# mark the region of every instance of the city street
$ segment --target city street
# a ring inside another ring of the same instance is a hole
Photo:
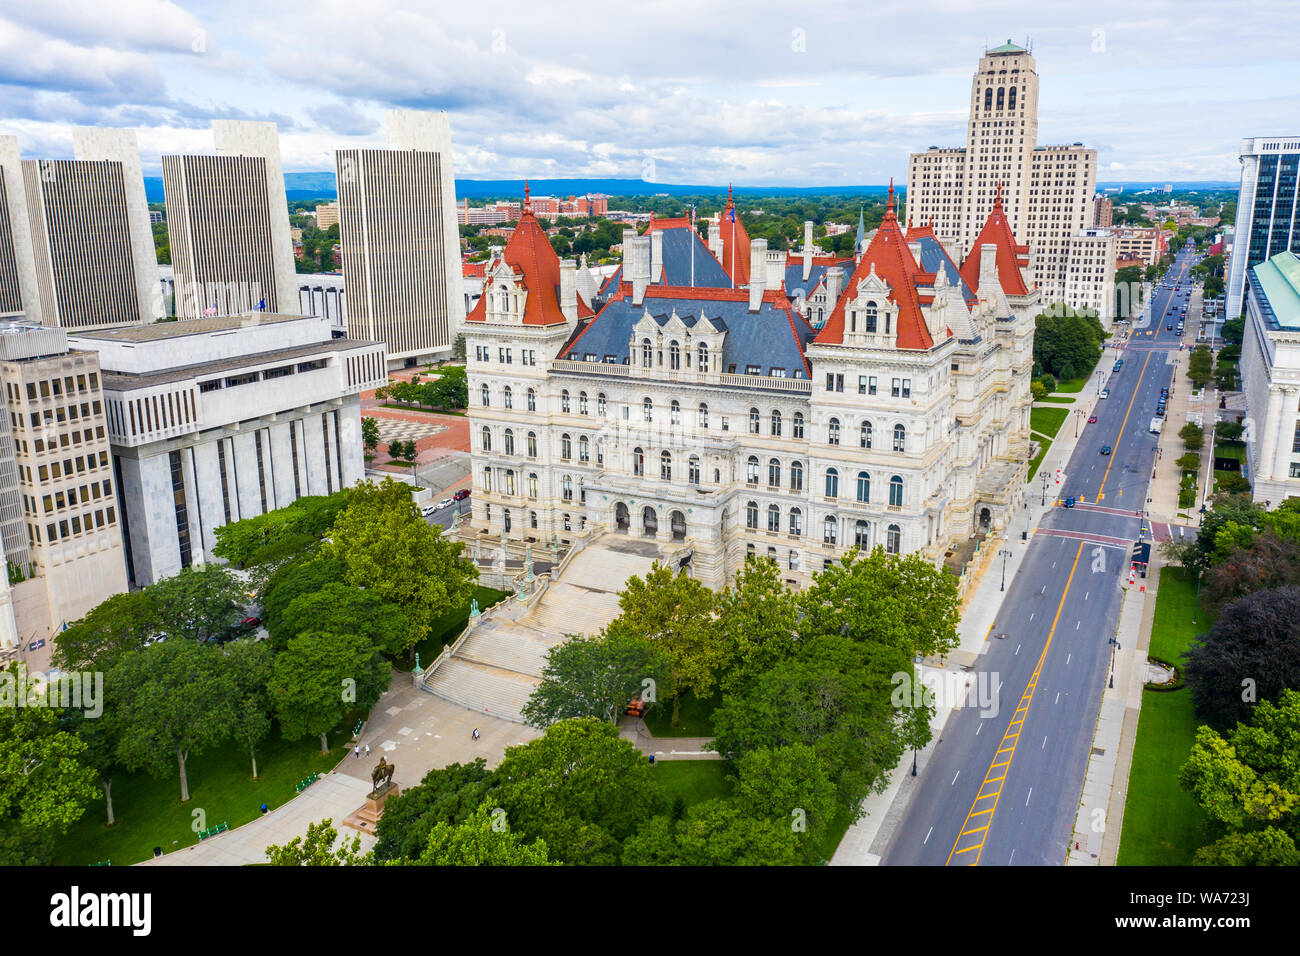
[[[1048,495],[1077,498],[1074,508],[1052,508],[1034,531],[1024,563],[1012,582],[972,673],[998,689],[996,714],[969,707],[955,709],[921,775],[921,780],[883,860],[886,865],[1063,865],[1067,854],[1118,621],[1122,593],[1120,585],[1129,573],[1130,556],[1141,527],[1149,541],[1149,529],[1139,513],[1145,510],[1158,437],[1149,430],[1162,387],[1187,388],[1186,381],[1172,383],[1172,359],[1178,352],[1178,309],[1187,299],[1172,290],[1176,278],[1187,292],[1192,254],[1180,249],[1167,280],[1154,290],[1149,321],[1139,319],[1122,351],[1123,367],[1114,372],[1107,357],[1085,390],[1108,389],[1108,398],[1097,402],[1095,424],[1080,424],[1080,438],[1058,485],[1052,480]]]

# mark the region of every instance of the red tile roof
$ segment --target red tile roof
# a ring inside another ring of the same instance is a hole
[[[483,277],[486,272],[487,261],[482,262],[462,262],[462,273],[463,277]]]
[[[559,303],[560,261],[530,207],[526,186],[524,204],[517,227],[502,252],[502,258],[521,276],[528,293],[522,322],[527,325],[552,325],[566,322]],[[487,289],[466,317],[467,321],[484,321],[486,315]],[[594,313],[578,292],[577,309],[579,318],[591,317]]]
[[[818,344],[843,344],[845,303],[856,295],[857,285],[873,271],[891,288],[889,299],[899,307],[897,323],[897,344],[899,348],[928,349],[933,345],[921,307],[922,302],[916,286],[926,287],[929,296],[935,275],[921,271],[908,245],[908,237],[901,228],[896,217],[893,186],[891,181],[886,212],[880,227],[868,245],[828,319],[813,341]]]
[[[721,265],[731,278],[735,286],[740,287],[748,284],[750,275],[750,240],[736,212],[730,186],[727,206],[719,216],[719,226],[722,243]]]
[[[1003,292],[1008,295],[1027,295],[1028,291],[1021,269],[1029,267],[1029,246],[1017,244],[1001,202],[1001,184],[999,183],[993,207],[980,233],[960,269],[962,276],[973,291],[978,292],[980,265],[980,250],[984,244],[993,244],[997,247],[996,264],[998,279]]]

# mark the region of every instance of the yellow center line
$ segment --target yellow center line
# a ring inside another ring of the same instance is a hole
[[[1004,781],[1008,773],[998,777],[991,776],[995,770],[1011,764],[1009,759],[1003,763],[991,763],[951,850],[946,865],[951,864],[954,855],[974,850],[978,851],[973,865],[977,866],[982,852],[983,842],[975,846],[959,847],[962,838],[971,832],[986,830],[991,826],[992,818],[976,830],[971,829],[975,816],[996,812],[1002,787],[994,793],[983,793],[986,786]],[[1015,714],[1027,711],[1030,706],[1074,576],[1085,544],[1081,542],[1079,546],[1043,649],[1027,685]],[[1011,738],[1011,727],[1023,723],[1023,717],[1012,721],[1003,737],[998,754],[1010,748],[1014,759],[1014,743],[1009,748],[1005,746]],[[994,798],[993,808],[976,812],[975,805],[990,797]],[[993,761],[999,759],[995,753]]]

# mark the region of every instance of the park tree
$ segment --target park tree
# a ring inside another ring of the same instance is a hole
[[[434,826],[441,823],[455,825],[463,823],[487,797],[494,783],[494,772],[487,769],[485,759],[479,758],[468,764],[454,763],[442,768],[430,769],[418,785],[388,798],[376,829],[375,857],[379,861],[396,861],[417,858],[427,846],[429,834]]]
[[[227,569],[219,565],[209,564],[204,566],[183,568],[178,574],[163,579],[148,587],[155,608],[159,625],[168,635],[198,641],[222,633],[238,622],[242,615],[242,603],[249,597],[240,581]]]
[[[174,767],[179,777],[181,803],[190,801],[187,773],[188,758],[229,737],[236,710],[227,658],[217,648],[188,640],[172,639],[123,656],[107,677],[111,700],[117,710],[118,758],[130,770],[144,770],[157,778],[167,777]]]
[[[270,845],[265,850],[269,865],[276,866],[360,866],[373,865],[373,854],[361,852],[360,836],[339,840],[339,833],[332,825],[332,817],[321,821],[309,824],[305,836],[295,837],[284,846]]]
[[[464,333],[459,333],[453,341],[452,350],[452,358],[462,362],[466,360],[466,341]]]
[[[114,776],[122,766],[117,754],[117,713],[109,698],[102,713],[95,718],[83,710],[68,710],[63,713],[65,728],[76,735],[86,748],[81,757],[83,763],[94,770],[105,803],[106,825],[111,828],[116,823],[112,791]]]
[[[31,676],[24,665],[17,663],[0,672],[0,824],[22,830],[64,832],[84,814],[86,807],[97,794],[97,774],[86,760],[86,744],[64,725],[58,708],[46,705],[39,690],[32,690]]]
[[[287,539],[299,539],[303,537],[320,538],[329,530],[339,512],[347,505],[348,491],[343,489],[330,495],[305,496],[284,507],[254,517],[243,519],[217,527],[214,532],[218,542],[213,549],[214,555],[240,567],[257,563],[267,552]]]
[[[715,601],[715,626],[721,642],[724,672],[721,683],[724,693],[738,690],[779,661],[788,658],[794,652],[798,613],[796,598],[782,582],[779,569],[774,561],[747,556],[733,587],[717,595]]]
[[[367,416],[362,419],[362,427],[361,431],[364,448],[368,456],[373,456],[378,446],[380,439],[380,434],[377,420],[373,417]]]
[[[800,851],[796,836],[788,821],[777,821],[750,813],[736,801],[710,799],[691,807],[677,826],[677,837],[680,865],[691,866],[789,866],[800,862]]]
[[[1188,377],[1196,389],[1204,388],[1213,378],[1213,358],[1209,347],[1204,345],[1194,347],[1189,355],[1188,368]]]
[[[54,636],[53,662],[59,667],[70,671],[89,670],[109,671],[121,655],[142,648],[146,639],[156,633],[159,627],[159,616],[151,591],[145,590],[116,594],[99,604],[84,616]]]
[[[1184,656],[1186,678],[1198,716],[1216,727],[1225,729],[1237,721],[1248,721],[1256,707],[1252,701],[1276,698],[1283,690],[1300,687],[1300,587],[1283,587],[1250,594],[1226,604],[1209,633],[1192,644]]]
[[[281,648],[298,630],[297,621],[287,616],[288,607],[299,597],[318,593],[331,584],[342,583],[346,569],[344,563],[337,558],[317,556],[285,566],[271,576],[262,590],[263,622],[274,645]]]
[[[682,856],[677,833],[677,820],[669,816],[660,814],[648,819],[623,843],[621,861],[624,866],[636,867],[653,866],[680,866]]]
[[[451,609],[469,603],[478,569],[461,557],[463,545],[443,538],[440,531],[423,520],[406,484],[388,478],[380,485],[366,480],[351,488],[348,507],[337,518],[324,554],[344,562],[344,580],[352,586],[371,590],[404,613],[409,623],[405,647],[410,648],[429,633],[432,622]]]
[[[285,739],[293,740],[312,735],[319,736],[322,754],[329,754],[328,735],[350,709],[367,713],[391,681],[391,669],[375,646],[362,636],[313,631],[305,631],[289,641],[285,650],[275,656],[268,688],[270,700]]]
[[[647,638],[620,631],[596,636],[568,635],[566,641],[549,649],[541,681],[525,705],[522,714],[528,725],[543,729],[558,721],[578,717],[593,717],[615,724],[630,701],[649,687],[655,691],[642,699],[652,703],[657,699],[657,687],[669,687],[671,680],[671,663],[666,653]]]
[[[234,713],[230,729],[232,737],[247,747],[252,767],[252,779],[259,779],[256,751],[258,743],[270,733],[271,725],[268,685],[271,675],[273,653],[267,642],[242,640],[232,642],[223,649],[230,672]]]
[[[572,864],[611,865],[619,861],[622,841],[663,806],[663,795],[644,756],[610,724],[592,717],[554,723],[543,736],[521,746],[508,748],[495,774],[499,785],[494,795],[512,830],[528,841],[544,839],[552,859]]]
[[[282,649],[292,637],[304,630],[360,635],[389,656],[394,658],[406,648],[407,622],[400,609],[373,592],[350,586],[336,581],[327,584],[318,591],[300,594],[288,605],[280,619],[284,622],[270,638],[277,651]]]
[[[550,861],[546,842],[540,838],[527,842],[510,828],[507,815],[489,803],[483,803],[462,823],[437,822],[430,830],[424,848],[413,862],[422,866],[551,866],[560,864]]]
[[[1270,530],[1252,537],[1244,547],[1233,548],[1231,554],[1205,571],[1202,589],[1208,604],[1217,610],[1232,601],[1250,594],[1268,589],[1300,585],[1300,542],[1293,538],[1280,538]]]
[[[955,577],[915,552],[904,556],[888,554],[879,546],[865,554],[855,547],[828,568],[814,575],[814,584],[799,596],[798,605],[803,614],[798,630],[806,637],[819,634],[842,635],[895,648],[909,656],[943,654],[957,646],[960,600]]]
[[[1231,833],[1196,851],[1193,857],[1193,865],[1200,866],[1239,867],[1246,866],[1300,866],[1300,851],[1291,835],[1279,827],[1269,826],[1260,830]]]
[[[810,862],[815,860],[818,846],[832,823],[838,806],[835,786],[829,779],[815,750],[806,743],[753,750],[736,760],[735,799],[741,808],[755,817],[789,827],[798,834],[801,851]]]
[[[1188,451],[1196,452],[1204,445],[1204,431],[1201,426],[1193,422],[1187,422],[1180,429],[1178,434]]]
[[[1197,472],[1200,466],[1200,456],[1195,452],[1189,451],[1180,456],[1175,462],[1176,466],[1181,470],[1187,472]]]
[[[706,698],[712,693],[717,673],[723,663],[723,646],[713,620],[714,597],[711,591],[684,570],[677,573],[655,562],[644,580],[637,576],[630,577],[619,596],[620,614],[608,627],[606,633],[646,638],[666,654],[670,662],[671,692],[673,699],[672,725],[680,726],[680,702],[682,694],[689,691],[698,698]]]

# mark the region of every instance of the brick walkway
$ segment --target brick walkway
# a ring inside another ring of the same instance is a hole
[[[468,453],[470,449],[469,423],[467,417],[435,413],[413,409],[386,408],[375,399],[373,390],[361,395],[362,416],[393,423],[439,428],[437,433],[414,438],[417,452],[415,466],[428,465],[452,453]],[[380,446],[368,467],[372,470],[408,475],[413,469],[408,466],[388,465],[387,442],[382,440]],[[455,484],[452,488],[470,487],[468,475],[465,480]],[[381,433],[392,430],[381,423]]]

